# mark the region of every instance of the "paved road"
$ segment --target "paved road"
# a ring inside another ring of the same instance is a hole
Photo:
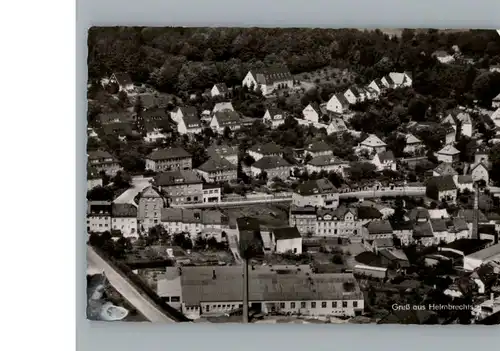
[[[151,301],[146,297],[140,294],[138,290],[117,272],[90,247],[88,245],[87,250],[87,261],[92,270],[96,270],[102,273],[103,272],[108,280],[115,289],[133,306],[144,316],[150,321],[156,323],[177,323],[167,316]]]
[[[138,193],[139,193],[143,190],[150,185],[150,180],[153,178],[133,177],[131,187],[114,200],[114,203],[126,203],[135,204],[134,199]]]

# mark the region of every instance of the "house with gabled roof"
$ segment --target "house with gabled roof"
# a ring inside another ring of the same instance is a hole
[[[183,107],[179,107],[171,113],[171,117],[177,124],[177,128],[178,132],[182,135],[187,134],[198,134],[202,132],[202,128],[201,121],[199,118],[198,113],[195,107],[189,106],[185,106]]]
[[[360,143],[359,148],[368,150],[370,152],[374,152],[376,153],[386,151],[387,144],[374,134],[370,134],[367,138]]]
[[[500,127],[500,107],[497,109],[496,109],[490,117],[493,122],[496,125],[494,126]]]
[[[457,150],[453,145],[449,144],[448,144],[436,153],[436,156],[439,162],[454,163],[459,161],[460,151]]]
[[[326,129],[328,135],[336,133],[341,133],[347,131],[348,129],[343,119],[338,117],[332,117],[330,121],[330,123]]]
[[[214,84],[210,92],[212,97],[222,96],[223,97],[227,96],[227,95],[229,92],[229,90],[225,83],[217,83],[219,84]]]
[[[473,183],[483,180],[487,186],[489,183],[489,171],[487,167],[484,163],[480,162],[475,165],[471,168],[471,175]]]
[[[375,165],[377,169],[377,171],[390,170],[391,170],[395,171],[397,167],[396,162],[396,160],[392,151],[388,150],[389,151],[383,151],[375,154],[375,155],[371,161],[371,163]]]
[[[110,83],[114,83],[118,85],[120,91],[130,92],[134,90],[134,84],[129,74],[124,72],[116,72],[111,75],[110,80],[109,78]]]
[[[135,133],[138,133],[133,130],[133,125],[132,123],[124,122],[118,122],[116,123],[106,124],[102,126],[102,130],[104,134],[108,136],[110,135],[115,136],[121,141],[125,142],[127,138],[127,137],[131,136]]]
[[[345,91],[344,94],[345,99],[350,103],[348,104],[355,104],[359,102],[361,102],[365,100],[365,95],[361,92],[359,88],[355,86],[352,86]]]
[[[426,184],[426,195],[430,198],[439,201],[451,202],[455,202],[457,197],[457,187],[454,180],[453,176],[448,175],[444,176],[433,177],[428,180]]]
[[[480,145],[476,150],[475,154],[474,155],[474,164],[482,163],[488,168],[490,168],[489,155],[489,148],[483,145]]]
[[[235,111],[227,110],[215,112],[212,118],[210,123],[210,127],[216,132],[222,134],[226,127],[233,131],[239,130],[242,126],[242,119],[239,114]]]
[[[322,179],[306,181],[298,186],[294,191],[292,195],[292,203],[296,206],[300,207],[309,206],[329,208],[337,208],[339,205],[339,191],[328,179],[324,178]]]
[[[345,170],[349,168],[349,162],[340,159],[332,155],[322,155],[313,158],[306,164],[306,168],[309,173],[317,172],[318,173],[322,171],[330,172],[332,171],[338,173],[344,177],[345,175]]]
[[[165,202],[163,198],[155,187],[149,186],[144,189],[139,195],[139,200],[137,216],[139,230],[143,233],[148,231],[152,227],[161,223],[161,209],[165,207]]]
[[[366,230],[364,237],[365,240],[384,239],[392,239],[393,233],[393,229],[389,220],[385,220],[374,220],[365,225]]]
[[[143,139],[147,143],[153,143],[161,141],[167,139],[171,133],[169,132],[164,131],[163,128],[160,123],[159,123],[155,121],[145,121],[144,124],[144,129],[146,134]]]
[[[382,83],[386,89],[393,89],[395,86],[395,84],[391,77],[388,75],[387,75],[380,79]]]
[[[396,88],[401,87],[411,87],[412,85],[412,81],[411,74],[408,72],[401,72],[403,73],[397,72],[391,72],[390,71],[389,76],[394,84],[395,89]]]
[[[452,114],[450,113],[448,114],[447,114],[445,118],[443,118],[442,122],[441,120],[441,124],[445,125],[448,124],[452,126],[455,131],[456,131],[457,126],[454,118]]]
[[[344,206],[341,206],[335,209],[329,209],[321,208],[317,210],[317,216],[316,220],[317,226],[315,234],[316,236],[329,237],[346,237],[361,236],[362,232],[362,222],[358,217],[358,212],[356,207],[348,208]]]
[[[424,146],[423,142],[412,134],[411,133],[406,135],[405,140],[406,138],[406,143],[405,147],[403,151],[406,153],[413,153],[417,152],[423,148],[424,148]]]
[[[329,111],[340,114],[345,113],[349,108],[349,102],[346,98],[344,94],[340,93],[336,93],[330,98],[326,105],[326,109]]]
[[[495,108],[500,108],[500,92],[499,94],[495,96],[492,100],[492,107]]]
[[[321,122],[320,118],[322,117],[323,113],[323,112],[320,107],[320,105],[316,102],[311,102],[303,109],[302,113],[305,120],[315,123],[317,123]]]
[[[248,154],[256,161],[257,161],[264,157],[269,156],[274,156],[283,157],[283,149],[279,146],[272,142],[271,142],[261,145],[257,144],[253,146],[248,150]]]
[[[264,171],[269,181],[277,177],[281,179],[281,180],[285,180],[289,178],[292,167],[286,160],[279,156],[264,156],[251,165],[250,169],[253,177],[259,177]]]
[[[200,175],[193,170],[176,170],[174,171],[158,173],[153,179],[153,185],[159,189],[162,193],[166,195],[170,205],[171,206],[181,205],[187,203],[201,203],[203,200],[203,181]]]
[[[293,77],[287,67],[283,65],[283,66],[268,67],[263,69],[254,69],[249,71],[243,80],[242,86],[255,89],[259,88],[264,96],[272,94],[275,91],[280,89],[291,88],[293,87]]]
[[[114,176],[117,172],[122,170],[119,161],[112,155],[109,152],[101,150],[97,150],[93,151],[88,151],[87,155],[88,159],[88,165],[92,167],[99,173],[104,171],[108,175]]]
[[[202,176],[205,181],[209,183],[218,182],[234,182],[237,178],[237,166],[226,159],[217,155],[213,155],[211,158],[197,168],[196,171]]]
[[[386,88],[386,86],[385,86],[380,78],[375,78],[368,86],[368,87],[373,89],[379,94],[381,94]]]
[[[310,155],[314,158],[314,157],[326,155],[333,155],[333,151],[330,145],[325,142],[320,140],[321,141],[316,141],[306,146],[304,150],[304,154],[305,156]]]
[[[192,155],[183,149],[179,147],[173,147],[169,148],[159,149],[154,151],[146,157],[145,162],[145,168],[157,172],[169,171],[178,170],[186,170],[192,168]]]
[[[263,119],[264,123],[268,125],[273,129],[274,129],[285,123],[286,115],[286,113],[282,110],[275,107],[269,107],[266,111],[263,117]]]

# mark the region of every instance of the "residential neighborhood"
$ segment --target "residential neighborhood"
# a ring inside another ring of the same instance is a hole
[[[492,69],[500,64],[500,38],[493,30],[453,32],[402,30],[401,35],[392,38],[380,31],[309,29],[221,28],[127,28],[105,31],[96,26],[89,31],[89,78],[87,124],[87,201],[86,226],[89,254],[123,301],[129,296],[147,296],[147,302],[124,306],[137,320],[167,320],[179,322],[442,324],[482,324],[494,319],[500,324],[500,71]],[[115,42],[139,49],[143,58],[105,48]],[[416,316],[414,309],[400,310],[393,306],[427,306]]]

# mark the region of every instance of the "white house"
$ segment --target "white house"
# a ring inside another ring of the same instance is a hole
[[[500,259],[500,244],[496,244],[483,249],[465,256],[463,262],[465,271],[472,271],[484,264],[494,261],[498,262]]]
[[[281,125],[285,123],[285,119],[286,117],[285,112],[281,110],[276,108],[268,108],[265,113],[263,119],[264,123],[268,125],[273,129],[274,129]]]
[[[277,156],[282,157],[283,155],[283,149],[274,143],[270,142],[263,145],[255,145],[248,150],[248,154],[256,161],[257,161],[264,157],[269,156]]]
[[[389,75],[387,75],[380,79],[382,83],[386,89],[391,89],[395,88],[395,84],[392,79]]]
[[[491,65],[489,69],[490,72],[500,72],[500,65],[498,64],[496,65]]]
[[[386,149],[387,144],[375,135],[371,133],[365,140],[360,143],[359,148],[361,149],[365,149],[371,152],[376,152],[376,153],[385,151]]]
[[[333,95],[327,103],[326,108],[329,111],[336,113],[341,114],[347,111],[349,107],[349,102],[344,95],[345,94],[338,93]]]
[[[347,131],[348,129],[343,119],[341,118],[335,117],[331,119],[331,121],[326,130],[328,135],[336,133],[341,133]]]
[[[316,123],[320,122],[320,117],[322,116],[322,112],[319,105],[315,102],[312,102],[303,109],[302,113],[305,120],[310,121]]]
[[[185,107],[178,107],[175,111],[171,113],[171,117],[177,124],[177,128],[178,132],[182,135],[187,134],[198,134],[202,132],[202,127],[201,122],[198,116],[196,108],[191,106]]]
[[[304,150],[304,154],[305,156],[310,155],[314,158],[315,157],[325,155],[333,155],[333,151],[331,146],[325,142],[323,141],[316,141],[306,146]]]
[[[383,152],[376,153],[371,162],[372,163],[377,167],[377,171],[390,170],[391,170],[395,171],[397,166],[396,165],[396,160],[392,151],[388,150],[389,151],[381,151]]]
[[[120,231],[124,237],[129,237],[137,239],[139,237],[138,232],[137,212],[137,208],[134,204],[126,203],[113,203],[112,208],[112,212],[111,229]]]
[[[406,137],[406,145],[403,151],[406,153],[414,153],[423,148],[424,146],[421,140],[416,137],[412,134],[407,134]]]
[[[460,151],[457,150],[454,146],[450,144],[451,145],[447,145],[441,149],[441,150],[436,153],[436,156],[439,162],[454,163],[458,161],[459,159]]]
[[[272,252],[281,253],[285,253],[290,252],[296,254],[302,254],[302,238],[297,228],[298,227],[287,227],[283,228],[276,228],[270,231],[271,241],[271,248]]]
[[[497,127],[500,127],[500,106],[490,117],[493,122],[494,122]]]
[[[231,131],[235,131],[240,129],[242,125],[242,120],[239,114],[235,111],[227,110],[215,112],[210,123],[210,128],[216,132],[222,134],[227,126]]]
[[[382,82],[383,81],[379,78],[375,79],[368,85],[368,87],[373,89],[379,94],[381,94],[384,89],[386,88]]]
[[[476,182],[480,180],[484,180],[487,186],[489,183],[489,172],[486,166],[483,163],[479,163],[472,167],[471,173],[473,182]]]
[[[402,87],[411,87],[412,85],[412,78],[410,73],[408,72],[398,73],[400,72],[392,72],[388,74],[390,75],[389,76],[393,82],[395,88]]]
[[[325,237],[346,237],[361,236],[363,222],[358,217],[358,212],[357,208],[347,208],[342,206],[334,210],[330,209],[318,209],[317,214],[315,235]]]
[[[426,186],[426,190],[427,196],[435,200],[451,202],[455,202],[457,197],[457,187],[453,176],[440,176],[436,177],[433,177],[429,179]]]
[[[226,97],[229,92],[229,91],[225,83],[218,83],[220,84],[215,84],[211,90],[211,95],[212,97],[221,96]]]
[[[451,114],[449,114],[440,122],[443,124],[448,124],[452,126],[455,131],[456,131],[457,127],[455,120]]]
[[[162,132],[162,129],[158,127],[153,123],[145,123],[145,126],[146,134],[143,139],[147,143],[152,143],[163,140],[167,138],[167,134]]]
[[[454,179],[458,190],[463,191],[467,189],[468,191],[472,192],[474,191],[473,180],[472,176],[470,175],[458,175],[454,177]]]
[[[293,77],[287,67],[283,66],[279,67],[269,67],[264,69],[252,70],[249,71],[243,80],[242,86],[255,89],[259,88],[264,96],[268,95],[280,89],[293,88]]]
[[[348,88],[344,93],[345,100],[346,99],[349,103],[350,104],[356,104],[356,103],[364,101],[364,95],[360,93],[359,89],[358,88],[353,86],[353,87]]]
[[[112,206],[110,202],[102,201],[87,201],[87,233],[96,232],[100,233],[111,230],[111,216],[112,212],[111,210]]]

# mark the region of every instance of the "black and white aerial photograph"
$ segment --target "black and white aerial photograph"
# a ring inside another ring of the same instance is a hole
[[[500,37],[496,30],[454,29],[365,29],[221,27],[93,27],[88,30],[86,247],[87,269],[87,320],[100,321],[175,323],[491,325],[500,324]]]

